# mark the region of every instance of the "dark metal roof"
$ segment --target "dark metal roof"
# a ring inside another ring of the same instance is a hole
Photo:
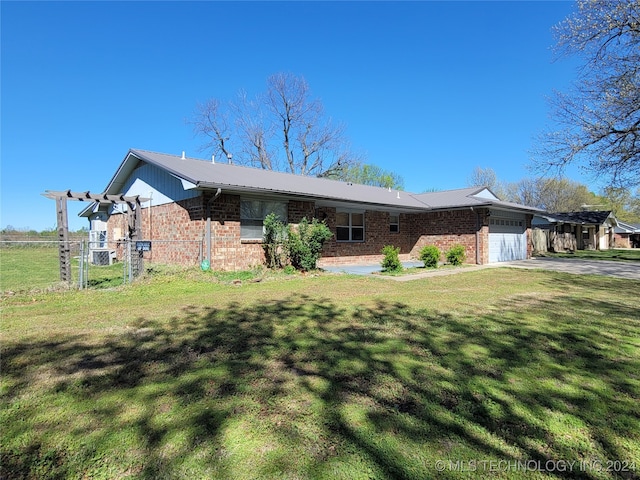
[[[550,221],[555,222],[581,224],[601,225],[611,218],[615,220],[611,211],[580,211],[578,212],[561,212],[544,214],[544,217]]]

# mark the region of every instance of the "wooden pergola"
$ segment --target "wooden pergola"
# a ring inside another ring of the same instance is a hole
[[[57,233],[59,246],[60,280],[69,283],[71,282],[71,259],[69,242],[68,237],[68,223],[67,200],[95,202],[108,205],[123,204],[128,205],[128,238],[131,240],[136,240],[140,238],[141,232],[141,217],[138,213],[142,203],[150,200],[139,196],[112,195],[104,193],[102,194],[92,194],[88,191],[84,192],[72,192],[71,190],[61,191],[53,191],[47,190],[42,195],[56,201],[57,217]],[[136,273],[137,274],[142,267],[140,265]]]

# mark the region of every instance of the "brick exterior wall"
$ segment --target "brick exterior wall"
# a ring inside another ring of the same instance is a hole
[[[400,246],[400,260],[417,258],[422,247],[434,244],[444,252],[457,244],[465,246],[467,263],[488,263],[488,218],[486,209],[463,209],[447,211],[399,215],[399,232],[391,232],[389,212],[365,210],[365,242],[340,242],[334,237],[325,244],[319,266],[363,262],[379,263],[382,259],[381,249],[386,245]],[[152,251],[144,254],[146,259],[153,262],[194,266],[207,257],[206,246],[207,205],[213,197],[213,192],[206,192],[202,196],[169,204],[142,208],[142,237],[146,240],[152,240]],[[211,268],[215,270],[241,270],[264,264],[264,252],[260,240],[241,240],[240,209],[241,199],[239,195],[223,194],[211,202]],[[288,202],[288,223],[297,224],[303,217],[324,219],[332,232],[336,233],[336,209],[331,207],[315,207],[314,202],[293,200]],[[108,235],[111,240],[124,237],[127,233],[127,215],[112,215],[108,222]],[[531,216],[527,215],[528,238],[530,238]],[[121,243],[118,250],[118,259],[122,258]],[[476,257],[476,245],[480,248]]]
[[[206,241],[207,205],[213,197],[213,193],[206,192],[203,196],[168,204],[142,208],[142,239],[152,240],[152,250],[143,254],[146,260],[154,262],[189,266],[197,265],[208,256]],[[240,208],[241,197],[237,195],[222,194],[211,203],[211,269],[224,271],[249,269],[265,262],[264,251],[260,241],[241,239]],[[288,217],[290,223],[297,223],[304,217],[313,218],[315,211],[314,202],[290,201],[288,205]],[[111,216],[107,224],[108,238],[114,240],[126,237],[128,231],[127,224],[127,215],[116,214]],[[117,259],[123,259],[123,242],[116,242]]]
[[[362,263],[366,262],[377,263],[381,261],[383,257],[380,250],[386,245],[392,245],[400,247],[400,260],[409,260],[411,248],[410,241],[410,236],[408,228],[410,215],[401,214],[399,218],[399,232],[390,232],[390,220],[388,212],[366,210],[364,220],[365,242],[347,242],[337,241],[335,234],[324,246],[319,266],[353,263]],[[324,220],[332,232],[336,233],[336,208],[323,207],[317,209],[318,218]]]
[[[325,245],[320,263],[321,266],[361,262],[379,263],[382,259],[381,249],[386,245],[393,245],[400,248],[400,257],[402,261],[418,258],[420,250],[427,245],[436,245],[443,253],[458,244],[464,245],[466,252],[466,263],[488,264],[489,256],[488,246],[489,232],[488,209],[471,210],[471,209],[436,212],[428,212],[413,214],[400,214],[399,232],[391,233],[389,227],[389,216],[388,212],[372,211],[365,211],[365,242],[339,242],[334,238]],[[328,226],[334,233],[336,230],[335,219],[336,209],[332,208],[318,208],[319,218],[325,218]],[[477,244],[479,253],[476,259]]]
[[[488,249],[488,231],[487,209],[476,210],[465,209],[457,210],[433,212],[427,212],[413,215],[411,219],[412,247],[411,256],[417,258],[421,249],[427,245],[434,245],[440,249],[443,254],[452,247],[459,244],[465,247],[466,263],[477,263],[481,264],[488,263],[489,254]],[[480,249],[476,258],[477,244]]]
[[[614,236],[613,244],[615,248],[630,248],[631,244],[630,239],[628,234],[623,234],[615,233]]]

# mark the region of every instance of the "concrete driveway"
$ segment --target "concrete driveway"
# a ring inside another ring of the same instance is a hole
[[[607,261],[564,258],[537,257],[532,259],[520,261],[510,262],[500,265],[519,268],[552,270],[557,271],[576,274],[591,274],[608,276],[631,279],[640,280],[640,262]]]
[[[591,274],[609,276],[636,280],[640,280],[640,262],[597,261],[591,260],[539,257],[527,260],[480,265],[466,265],[460,268],[428,270],[418,273],[399,276],[377,276],[378,278],[395,281],[409,281],[427,277],[449,275],[473,271],[483,269],[507,267],[529,269],[539,269],[556,271],[575,274]],[[336,273],[366,275],[381,271],[381,265],[377,264],[359,264],[324,267],[324,270]],[[418,261],[403,262],[404,267],[418,267],[424,264]]]

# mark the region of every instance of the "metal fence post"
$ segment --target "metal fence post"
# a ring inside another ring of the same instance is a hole
[[[79,263],[79,273],[78,288],[83,290],[84,286],[84,272],[85,250],[85,243],[83,240],[80,244]]]

